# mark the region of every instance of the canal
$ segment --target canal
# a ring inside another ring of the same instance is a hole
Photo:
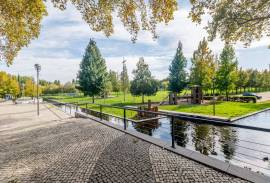
[[[199,152],[205,155],[239,166],[270,176],[270,133],[227,126],[216,126],[198,123],[194,121],[183,120],[179,118],[175,120],[175,141],[176,145],[195,151]],[[143,133],[170,143],[172,139],[171,132],[171,119],[166,117],[164,118],[142,122],[127,121],[127,129],[137,131]],[[233,122],[237,124],[266,128],[270,128],[270,110]],[[123,120],[119,118],[103,114],[102,118],[112,123],[123,126]],[[98,112],[88,111],[88,113],[97,117],[101,117]],[[74,108],[70,110],[65,107],[65,110],[70,112],[75,112]],[[64,111],[64,106],[61,107]]]

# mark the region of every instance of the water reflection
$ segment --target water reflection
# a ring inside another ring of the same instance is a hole
[[[180,119],[176,118],[174,124],[175,122],[175,129],[174,127],[175,133],[175,141],[177,145],[184,147],[186,147],[186,146],[189,141],[188,134],[188,129],[190,125],[187,122]]]
[[[235,129],[228,127],[224,127],[220,129],[220,139],[219,141],[221,145],[222,151],[224,154],[225,159],[230,160],[232,159],[235,153],[237,140],[237,131]]]
[[[212,150],[213,152],[214,136],[211,136],[212,132],[212,130],[211,126],[207,125],[199,125],[195,124],[194,126],[194,130],[192,134],[192,140],[194,144],[196,152],[197,151],[198,151],[203,154],[208,155],[209,155]]]
[[[270,158],[270,142],[269,143],[270,133],[251,130],[229,127],[208,125],[179,119],[175,118],[174,135],[175,133],[175,143],[179,146],[181,146],[191,150],[194,150],[206,155],[241,166],[250,168],[254,171],[262,172],[267,175],[270,175],[270,169],[269,160],[265,161],[262,160],[266,157]],[[167,142],[171,142],[171,118],[160,119],[137,123],[129,121],[127,124],[128,129],[137,131],[149,135]],[[252,117],[252,120],[258,120],[262,126],[261,119],[270,126],[270,112],[257,115],[258,118]],[[123,126],[123,120],[118,118],[106,115],[102,115],[102,118],[115,124]],[[99,113],[100,112],[88,110],[82,110],[82,111],[100,118]],[[250,122],[249,118],[238,121],[237,123],[245,125],[246,121]],[[261,144],[269,144],[269,145],[263,145]],[[269,153],[263,153],[268,151]]]
[[[156,119],[154,120],[142,122],[132,122],[132,124],[134,128],[135,129],[139,132],[152,136],[155,130],[159,128],[161,125],[161,124],[158,119]]]

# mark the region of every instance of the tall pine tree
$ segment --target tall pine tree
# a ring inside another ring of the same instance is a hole
[[[182,91],[185,87],[187,83],[186,81],[187,77],[187,72],[186,74],[185,68],[187,65],[187,61],[183,54],[181,42],[179,40],[178,46],[175,57],[174,58],[169,68],[170,73],[169,76],[169,90],[175,93],[178,93]]]
[[[85,51],[85,52],[84,56],[80,65],[80,69],[78,75],[79,82],[80,88],[86,96],[87,95],[92,96],[92,100],[94,104],[94,98],[96,95],[100,95],[104,93],[106,85],[108,78],[105,61],[102,57],[98,48],[94,40],[90,39],[89,43]]]
[[[129,80],[127,68],[125,63],[126,61],[127,60],[123,60],[123,69],[120,75],[121,83],[121,89],[124,95],[124,102],[126,98],[126,94],[129,88]]]

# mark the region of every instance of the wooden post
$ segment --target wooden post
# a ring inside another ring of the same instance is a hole
[[[151,110],[151,100],[148,100],[148,110]]]

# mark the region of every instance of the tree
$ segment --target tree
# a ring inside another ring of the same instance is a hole
[[[262,73],[262,89],[263,87],[265,91],[266,90],[269,89],[270,85],[270,73],[266,68]]]
[[[66,82],[63,86],[63,92],[66,93],[75,93],[76,91],[75,84],[74,84],[71,82]]]
[[[251,91],[254,86],[255,90],[257,90],[257,88],[259,80],[259,74],[258,70],[250,70],[249,81],[248,79],[248,84],[250,88]]]
[[[193,54],[193,58],[191,59],[192,65],[191,69],[190,78],[191,83],[195,85],[199,85],[204,89],[208,89],[212,87],[212,81],[215,75],[216,65],[214,60],[214,56],[208,46],[208,44],[205,38],[203,40],[199,42],[199,44],[198,48]]]
[[[20,93],[20,90],[19,83],[16,77],[8,74],[6,72],[0,71],[0,97],[4,97],[6,94],[10,94],[14,97],[16,98]]]
[[[85,51],[85,53],[81,63],[80,64],[80,69],[78,75],[79,82],[80,88],[86,96],[87,95],[92,96],[92,100],[94,104],[94,96],[97,95],[102,95],[105,90],[105,88],[107,80],[107,74],[105,61],[102,57],[98,48],[94,40],[90,39],[89,43]]]
[[[270,24],[270,16],[269,11],[270,5],[270,1],[264,0],[239,0],[235,1],[213,0],[191,0],[192,8],[190,14],[190,16],[194,22],[200,23],[203,16],[206,12],[212,16],[212,21],[209,21],[208,25],[206,28],[209,35],[209,39],[211,40],[215,39],[218,35],[226,42],[232,42],[241,41],[248,45],[254,40],[258,40],[264,36],[269,36]]]
[[[235,83],[236,89],[236,93],[238,93],[238,90],[239,88],[241,93],[241,87],[242,89],[243,87],[245,92],[245,87],[246,87],[248,80],[248,73],[244,70],[241,68],[238,70],[237,71],[237,75]]]
[[[121,89],[124,95],[124,102],[125,100],[126,96],[125,98],[127,92],[129,88],[130,82],[129,84],[129,79],[127,69],[125,62],[124,60],[123,65],[123,69],[120,75],[121,79]]]
[[[231,45],[227,44],[224,47],[220,56],[219,68],[218,69],[216,78],[217,86],[218,87],[220,91],[225,91],[226,95],[226,99],[228,100],[229,90],[233,88],[236,79],[236,75],[237,61],[235,55],[234,49]]]
[[[144,61],[143,57],[142,56],[139,60],[139,61],[137,64],[137,69],[133,71],[134,77],[134,79],[131,83],[130,91],[132,95],[138,96],[142,96],[142,103],[144,103],[144,97],[145,95],[149,96],[151,95],[155,95],[158,89],[157,88],[157,82],[152,76],[147,64]]]
[[[102,32],[107,36],[110,36],[113,32],[113,15],[117,15],[124,26],[131,35],[132,41],[135,41],[140,30],[146,30],[151,31],[155,39],[157,36],[155,31],[157,23],[167,23],[173,19],[173,14],[177,9],[177,0],[157,0],[153,1],[131,0],[127,1],[123,0],[114,0],[110,1],[98,0],[51,0],[55,7],[59,8],[60,10],[64,10],[68,2],[71,2],[82,15],[82,17],[89,25],[93,31]],[[26,0],[0,0],[0,21],[1,19],[0,39],[5,41],[0,41],[0,62],[6,62],[7,64],[11,64],[14,58],[22,47],[28,46],[31,40],[38,37],[40,30],[42,18],[47,15],[46,8],[44,1],[46,0],[36,0],[32,1]]]
[[[5,62],[10,65],[20,49],[28,45],[32,39],[37,38],[40,32],[41,22],[42,19],[46,14],[47,16],[46,7],[43,0],[37,0],[33,1],[25,0],[0,0],[0,20],[1,24],[0,35],[0,62]]]
[[[29,97],[33,97],[35,94],[35,85],[33,81],[34,80],[30,78],[26,80],[24,90],[24,95]]]
[[[112,90],[112,91],[117,93],[118,96],[118,92],[120,91],[120,84],[119,77],[117,73],[117,72],[110,70],[109,73],[109,79],[111,84]]]
[[[56,85],[60,86],[61,84],[60,80],[54,80],[53,84],[54,83]]]
[[[183,54],[181,41],[180,43],[179,41],[175,57],[174,58],[172,61],[171,65],[169,67],[170,74],[169,75],[169,90],[173,92],[178,93],[182,91],[186,86],[187,82],[186,80],[187,78],[187,74],[185,70],[185,69],[187,65],[187,61]]]

